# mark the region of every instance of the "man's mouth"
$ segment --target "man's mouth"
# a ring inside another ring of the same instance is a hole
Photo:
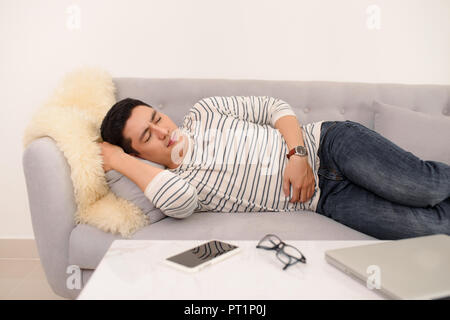
[[[170,147],[173,143],[177,142],[175,141],[177,140],[175,131],[173,132],[172,133],[169,139],[169,141],[167,147]]]

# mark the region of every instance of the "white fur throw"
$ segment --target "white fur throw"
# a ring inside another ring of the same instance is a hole
[[[73,184],[77,206],[77,211],[74,218],[76,223],[82,223],[94,226],[104,231],[128,237],[136,231],[149,223],[148,217],[144,215],[139,207],[124,199],[116,197],[109,189],[102,166],[102,159],[99,147],[96,142],[101,142],[100,129],[101,123],[107,112],[115,102],[115,87],[111,77],[106,71],[93,67],[83,67],[66,75],[49,100],[38,110],[25,130],[23,142],[25,148],[35,139],[46,136],[53,138],[59,148],[63,153],[71,169],[71,179]]]

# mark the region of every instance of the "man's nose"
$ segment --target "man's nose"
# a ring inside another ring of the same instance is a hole
[[[158,134],[156,135],[160,138],[165,138],[165,137],[168,133],[168,129],[163,128],[158,126],[158,125],[151,124],[150,127],[153,133]]]

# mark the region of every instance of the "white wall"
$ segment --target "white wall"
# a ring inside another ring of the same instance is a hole
[[[301,80],[318,80],[367,82],[450,84],[450,0],[444,0],[312,0],[308,1],[294,0],[154,0],[150,1],[72,0],[0,0],[0,114],[1,118],[0,129],[2,148],[0,190],[0,238],[34,238],[22,166],[22,137],[24,129],[34,111],[48,96],[62,76],[68,71],[83,65],[95,65],[105,68],[114,76],[210,78]],[[373,12],[365,12],[370,5],[377,5],[380,10],[380,21]],[[80,16],[69,9],[71,4],[80,9]],[[381,29],[371,29],[378,21]]]

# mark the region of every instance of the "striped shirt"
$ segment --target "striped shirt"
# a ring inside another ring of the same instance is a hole
[[[151,202],[166,215],[178,218],[183,218],[200,211],[224,212],[286,211],[310,210],[315,212],[320,195],[318,180],[319,158],[317,153],[319,145],[322,121],[308,124],[302,125],[304,144],[308,152],[308,161],[313,171],[315,180],[315,191],[313,197],[304,203],[289,203],[290,197],[285,196],[283,190],[283,175],[287,160],[288,147],[280,131],[274,128],[275,121],[286,115],[296,115],[289,105],[282,100],[266,96],[234,96],[226,97],[216,96],[202,99],[193,106],[185,117],[180,129],[189,139],[185,157],[177,168],[164,170],[154,177],[144,192]]]

